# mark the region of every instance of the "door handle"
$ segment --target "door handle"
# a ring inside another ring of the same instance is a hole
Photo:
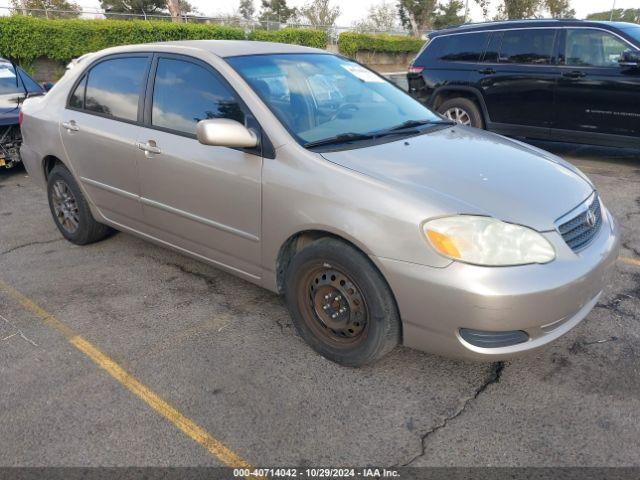
[[[492,68],[487,68],[477,71],[481,74],[486,75],[491,75],[496,73],[496,71]]]
[[[66,129],[66,130],[70,132],[75,131],[79,131],[79,128],[75,121],[76,120],[70,120],[72,121],[62,123],[62,127]]]
[[[154,140],[150,140],[146,143],[142,142],[137,142],[136,145],[140,150],[144,151],[146,155],[151,154],[162,154],[161,150],[157,145],[157,144]]]
[[[579,71],[571,71],[573,72],[569,72],[563,73],[563,77],[575,79],[582,78],[586,77],[588,75],[586,73]]]

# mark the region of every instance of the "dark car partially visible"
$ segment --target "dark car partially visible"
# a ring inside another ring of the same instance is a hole
[[[36,82],[21,68],[4,59],[0,59],[0,168],[10,168],[21,162],[19,150],[22,141],[20,132],[19,119],[20,107],[25,98],[30,96],[41,95],[45,93],[45,89]]]
[[[459,123],[486,129],[507,136],[619,147],[640,148],[640,26],[630,23],[571,20],[523,20],[464,25],[431,33],[426,45],[413,61],[408,74],[409,92],[430,108]]]

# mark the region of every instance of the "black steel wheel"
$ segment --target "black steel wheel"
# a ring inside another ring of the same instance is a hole
[[[285,289],[286,300],[296,328],[301,337],[317,351],[328,359],[347,366],[359,366],[373,362],[389,352],[400,341],[400,320],[393,296],[385,280],[367,257],[351,246],[334,238],[327,237],[315,241],[296,254],[288,268]]]

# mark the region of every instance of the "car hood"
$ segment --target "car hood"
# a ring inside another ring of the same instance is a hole
[[[593,193],[593,187],[583,174],[562,159],[536,148],[490,133],[465,127],[452,127],[388,143],[364,148],[321,153],[327,160],[353,170],[419,193],[444,214],[460,213],[489,215],[507,222],[525,225],[540,231],[553,230],[555,221],[587,199]]]

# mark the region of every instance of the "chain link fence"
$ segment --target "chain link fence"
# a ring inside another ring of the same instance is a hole
[[[347,32],[355,32],[373,34],[410,35],[408,31],[400,27],[393,29],[376,29],[361,25],[344,26],[328,25],[316,25],[299,21],[286,22],[261,20],[256,18],[248,19],[235,15],[231,15],[212,17],[195,14],[185,14],[180,17],[180,21],[186,23],[195,23],[221,25],[241,28],[248,32],[258,29],[269,30],[278,30],[284,28],[306,28],[323,30],[327,31],[329,40],[332,44],[336,44],[340,33]],[[82,7],[77,10],[71,10],[0,7],[0,14],[9,15],[21,15],[52,19],[68,18],[95,19],[106,19],[156,21],[166,21],[170,22],[175,20],[168,14],[162,11],[133,13],[111,12],[96,8]]]

